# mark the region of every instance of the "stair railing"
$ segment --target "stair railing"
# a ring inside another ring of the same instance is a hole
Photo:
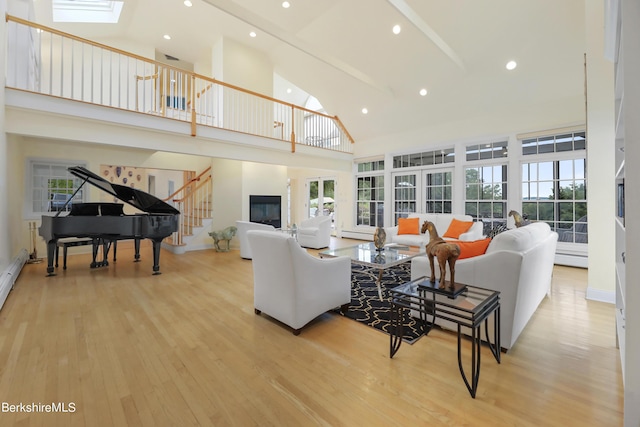
[[[314,111],[208,77],[184,70],[12,16],[7,14],[7,54],[6,87],[125,110],[163,117],[190,123],[190,134],[196,137],[199,126],[214,127],[274,139],[290,144],[293,153],[297,146],[305,145],[336,151],[352,153],[353,140],[339,118]]]
[[[175,245],[184,245],[184,236],[192,234],[194,227],[201,226],[203,218],[210,218],[212,213],[212,191],[213,187],[211,171],[211,166],[196,177],[190,180],[168,197],[162,200],[171,204],[181,212],[178,231],[168,238],[168,243]]]

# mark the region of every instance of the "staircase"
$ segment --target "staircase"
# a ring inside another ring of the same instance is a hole
[[[194,237],[202,233],[205,229],[209,229],[212,222],[212,185],[211,166],[195,177],[188,178],[187,183],[164,200],[166,202],[172,205],[181,212],[179,220],[179,226],[178,231],[174,233],[163,241],[163,247],[175,253],[183,253],[192,250],[202,249],[201,247],[197,247],[191,242]]]

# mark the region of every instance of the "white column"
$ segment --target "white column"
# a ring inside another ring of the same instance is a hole
[[[7,136],[5,132],[5,92],[3,87],[0,93],[0,193],[0,200],[8,201],[8,186],[7,165],[8,151]],[[9,203],[0,203],[0,232],[3,236],[0,240],[0,272],[2,272],[10,262],[11,254],[10,248],[11,242],[11,230],[9,230],[8,211]],[[2,16],[0,27],[0,81],[5,83],[6,77],[6,30],[7,24],[4,18],[7,11],[5,1],[0,3],[0,16]]]
[[[614,186],[615,177],[614,80],[614,64],[604,58],[604,0],[588,0],[585,4],[585,31],[587,66],[587,129],[588,149],[587,164],[588,182],[587,187],[589,204],[588,209],[589,236],[588,279],[587,298],[615,302],[615,241],[613,237],[615,232],[615,215],[614,208],[616,204]],[[603,210],[603,206],[610,207]]]

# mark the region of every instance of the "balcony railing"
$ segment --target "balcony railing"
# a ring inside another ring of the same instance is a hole
[[[199,126],[214,127],[288,142],[293,153],[298,145],[306,145],[337,151],[351,153],[353,140],[338,117],[320,113],[188,71],[170,66],[21,19],[7,15],[7,87],[183,121],[191,123],[191,135],[196,136]]]

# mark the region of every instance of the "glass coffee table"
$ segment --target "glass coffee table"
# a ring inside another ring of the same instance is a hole
[[[418,247],[402,246],[387,246],[382,250],[378,251],[372,242],[342,248],[326,250],[318,253],[321,258],[330,257],[347,256],[351,258],[352,264],[361,265],[368,268],[378,270],[378,274],[376,282],[380,299],[382,300],[382,296],[381,281],[384,270],[409,261],[416,256],[424,253],[419,251]]]

